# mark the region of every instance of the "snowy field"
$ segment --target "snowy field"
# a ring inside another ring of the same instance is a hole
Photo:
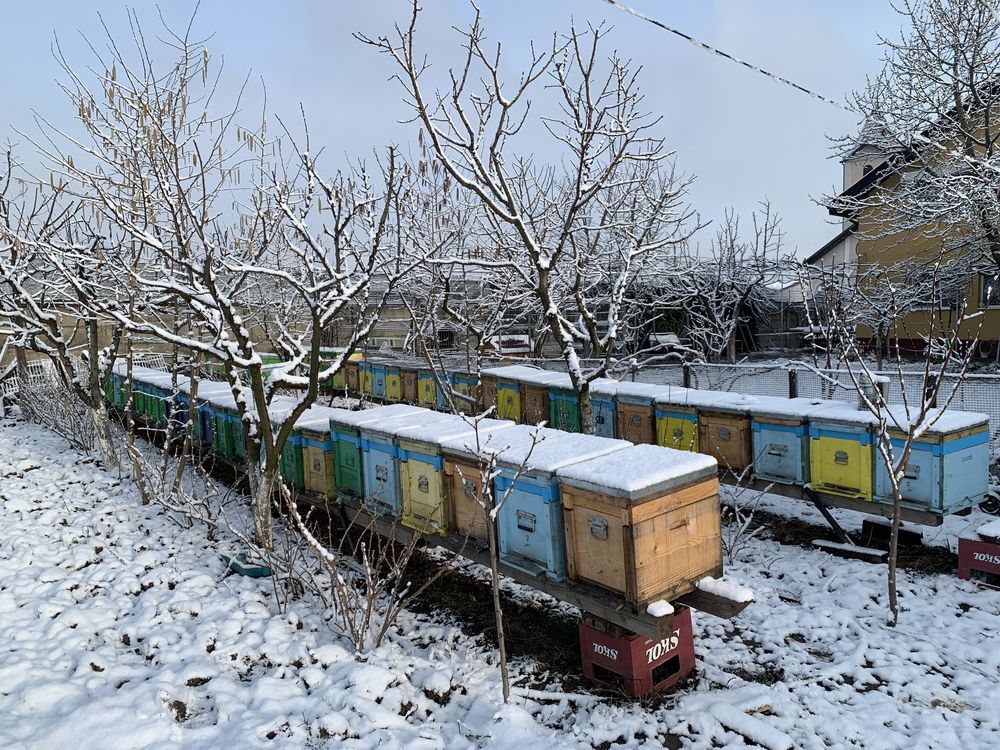
[[[7,419],[0,429],[0,748],[213,748],[260,747],[555,748],[560,747],[997,748],[1000,730],[1000,594],[948,576],[901,572],[901,624],[896,630],[885,627],[884,568],[757,539],[726,575],[755,589],[758,600],[732,623],[695,613],[698,675],[665,701],[636,704],[602,695],[547,693],[527,662],[513,665],[518,689],[512,705],[502,706],[493,650],[451,624],[446,612],[433,618],[404,614],[388,644],[360,659],[332,627],[329,615],[307,597],[280,611],[269,580],[226,576],[218,551],[235,549],[230,542],[206,543],[201,529],[186,530],[156,508],[142,507],[131,487],[45,431]]]

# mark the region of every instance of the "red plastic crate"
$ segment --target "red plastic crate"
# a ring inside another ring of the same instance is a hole
[[[673,635],[660,641],[652,640],[638,634],[615,632],[613,627],[603,629],[598,623],[580,622],[579,632],[583,673],[590,681],[603,686],[621,685],[627,694],[637,697],[665,689],[677,683],[693,670],[695,661],[690,609],[675,604]]]
[[[972,569],[1000,576],[1000,543],[978,539],[970,539],[960,537],[958,541],[958,576],[962,579],[969,579]]]

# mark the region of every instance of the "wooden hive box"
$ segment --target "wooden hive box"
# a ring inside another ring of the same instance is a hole
[[[406,404],[416,405],[418,402],[418,372],[416,368],[412,366],[402,366],[400,369],[400,383],[401,401]]]
[[[873,497],[873,465],[874,453],[872,433],[875,417],[868,412],[847,405],[841,408],[830,408],[810,418],[809,425],[809,436],[810,486],[815,490],[849,498],[871,501]]]
[[[685,396],[686,405],[697,407],[698,441],[698,450],[717,459],[720,469],[738,473],[753,465],[753,446],[750,410],[774,399],[727,392],[690,390]]]
[[[616,391],[616,415],[618,438],[632,442],[656,445],[657,440],[655,400],[662,395],[666,387],[645,383],[619,382]]]
[[[559,470],[569,577],[622,593],[636,608],[661,599],[672,600],[695,589],[697,581],[706,576],[720,577],[722,570],[721,525],[716,461],[709,456],[657,446],[639,445]]]
[[[349,393],[358,394],[360,387],[359,369],[360,365],[360,361],[349,361],[344,365],[346,388]]]
[[[484,469],[488,469],[487,461],[507,445],[504,439],[504,431],[515,426],[511,421],[485,419],[480,421],[479,436],[472,432],[445,437],[438,441],[442,453],[445,506],[449,529],[453,532],[483,542],[487,540],[488,528],[485,511],[478,501],[482,496],[482,476]]]

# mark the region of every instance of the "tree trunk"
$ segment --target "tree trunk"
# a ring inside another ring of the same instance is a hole
[[[266,466],[263,470],[252,464],[248,471],[252,502],[252,514],[254,526],[254,542],[265,550],[273,550],[272,498],[278,474],[277,464],[273,467]],[[248,455],[248,462],[251,460]]]
[[[901,493],[898,487],[898,483],[894,483],[893,504],[893,514],[892,518],[888,558],[888,584],[889,606],[891,614],[891,626],[895,627],[898,623],[897,578],[898,541],[901,518]]]
[[[118,456],[115,450],[111,432],[111,424],[106,403],[101,399],[92,411],[92,415],[95,427],[99,449],[105,466],[111,468],[117,468],[120,464]]]
[[[489,545],[491,572],[491,584],[499,653],[499,662],[501,677],[503,703],[509,703],[510,685],[505,640],[503,616],[501,602],[500,585],[498,565],[498,551],[496,527],[492,514],[488,510],[486,517]]]
[[[595,434],[595,421],[592,396],[589,381],[581,384],[578,396],[581,421],[580,428],[583,434]]]

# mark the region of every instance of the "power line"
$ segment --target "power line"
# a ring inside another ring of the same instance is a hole
[[[603,0],[618,9],[631,14],[683,39],[693,45],[703,50],[724,58],[784,85],[789,86],[813,98],[831,105],[848,112],[856,113],[856,111],[847,105],[825,96],[795,82],[759,67],[699,40],[681,31],[614,0]]]

